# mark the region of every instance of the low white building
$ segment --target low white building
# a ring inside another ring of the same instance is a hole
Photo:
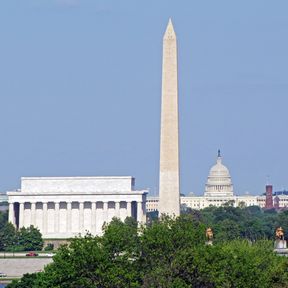
[[[143,224],[146,220],[146,200],[147,190],[142,190],[138,191],[134,189],[134,177],[127,177],[25,177],[21,178],[21,189],[7,193],[9,205],[9,221],[14,224],[17,228],[33,225],[39,228],[42,234],[44,239],[66,239],[80,234],[84,234],[88,231],[94,235],[101,235],[103,224],[109,222],[113,217],[117,217],[123,220],[127,217],[132,217]]]
[[[228,202],[228,201],[232,201],[233,207],[244,206],[255,206],[253,205],[259,206],[264,209],[265,205],[265,196],[242,195],[244,196],[235,196],[223,199],[216,198],[218,197],[212,198],[207,198],[204,196],[184,196],[180,197],[180,201],[181,205],[185,205],[187,207],[198,210],[203,209],[210,206],[214,206],[218,207],[222,206]],[[147,197],[146,208],[147,212],[158,211],[158,206],[159,198],[155,196],[156,197]],[[286,206],[280,206],[281,208]],[[287,200],[288,202],[288,198],[286,195]]]
[[[157,196],[149,197],[148,195],[146,203],[146,211],[149,212],[158,211],[159,199],[159,197]]]
[[[0,193],[0,203],[1,203],[5,202],[3,203],[8,202],[8,198],[6,194],[2,193]]]

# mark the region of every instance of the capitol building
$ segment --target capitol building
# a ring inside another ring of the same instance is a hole
[[[212,166],[209,173],[205,187],[204,195],[202,196],[191,195],[187,196],[182,196],[180,200],[182,207],[188,207],[194,209],[202,209],[210,206],[214,206],[218,207],[228,203],[235,207],[242,206],[252,206],[256,205],[262,208],[266,207],[265,206],[265,196],[255,196],[247,194],[245,195],[237,195],[234,193],[232,180],[228,169],[224,164],[223,166],[220,150],[219,150],[215,165]],[[146,207],[148,212],[154,211],[158,210],[158,197],[148,197]]]

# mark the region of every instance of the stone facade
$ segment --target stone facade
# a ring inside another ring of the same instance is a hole
[[[178,216],[180,212],[179,172],[178,122],[178,97],[177,52],[177,48],[176,35],[172,23],[170,19],[163,38],[163,54],[162,77],[162,92],[161,115],[161,128],[160,153],[159,198],[160,196],[159,211],[161,213]]]
[[[233,198],[234,194],[233,190],[233,186],[231,178],[229,171],[226,166],[225,167],[222,163],[222,158],[219,149],[218,154],[218,156],[216,162],[216,163],[210,170],[205,187],[204,197],[209,198],[217,198],[217,199],[225,197],[225,198],[229,199],[228,201]]]
[[[184,196],[180,197],[180,201],[181,205],[185,205],[187,207],[198,210],[203,209],[210,206],[214,206],[218,207],[222,206],[229,201],[232,201],[234,208],[242,205],[247,206],[253,206],[255,205],[264,208],[265,206],[265,196],[241,195],[242,196],[222,197],[216,197],[194,196]],[[159,203],[159,197],[147,197],[146,208],[147,212],[158,211]],[[288,202],[288,196],[287,199]],[[264,200],[264,205],[263,203]]]
[[[127,217],[133,217],[141,223],[145,223],[146,219],[146,197],[147,191],[142,190],[140,191],[134,190],[134,178],[130,177],[23,177],[21,180],[21,187],[20,191],[8,192],[9,210],[9,221],[17,227],[26,227],[33,225],[39,228],[42,234],[44,239],[65,239],[89,232],[94,235],[101,235],[103,224],[110,222],[113,217],[117,217],[123,220]]]

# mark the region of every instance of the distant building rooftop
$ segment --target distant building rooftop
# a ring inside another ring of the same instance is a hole
[[[280,195],[288,195],[288,191],[287,190],[283,190],[281,191],[277,191],[273,192],[273,196]]]
[[[2,193],[0,193],[0,203],[4,202],[8,202],[8,196],[6,194]]]

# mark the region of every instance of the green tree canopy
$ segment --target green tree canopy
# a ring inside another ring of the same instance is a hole
[[[32,225],[31,226],[27,228],[23,227],[18,231],[18,245],[23,248],[24,252],[25,251],[42,250],[44,242],[43,243],[42,235],[39,230],[40,229],[36,228]]]
[[[8,210],[6,211],[0,211],[0,230],[7,224],[8,220]]]
[[[15,228],[11,223],[7,223],[3,225],[3,226],[0,230],[0,251],[8,251],[13,250],[13,245],[14,247],[17,242],[17,233]]]
[[[165,217],[160,221],[155,221],[146,227],[137,227],[137,223],[130,218],[124,223],[117,219],[113,219],[109,226],[104,226],[103,237],[94,237],[89,234],[82,238],[75,238],[71,240],[70,245],[65,245],[61,247],[53,258],[54,262],[45,267],[44,272],[37,273],[30,287],[44,288],[93,287],[117,288],[136,287],[200,287],[218,288],[229,287],[249,288],[288,287],[288,258],[274,255],[272,242],[265,240],[253,242],[246,240],[217,241],[213,246],[205,245],[205,225],[194,215],[187,214],[176,218]],[[20,286],[23,281],[30,281],[34,276],[27,279],[27,275],[19,282]],[[228,220],[227,228],[233,220],[220,218],[222,222]],[[17,284],[13,283],[13,288],[19,288]],[[222,231],[226,231],[223,227]]]

